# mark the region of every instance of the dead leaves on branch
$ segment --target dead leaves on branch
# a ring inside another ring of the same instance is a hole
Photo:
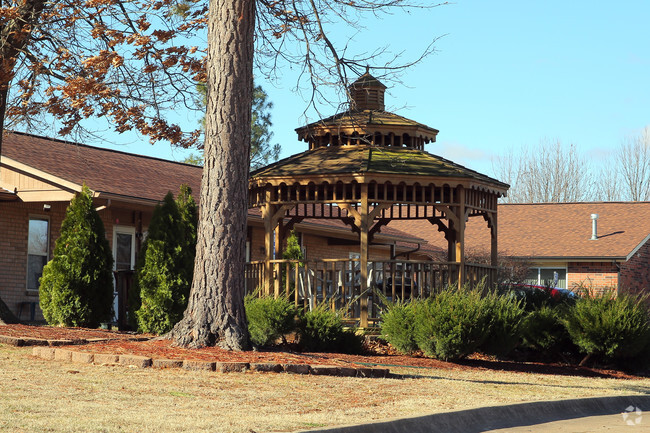
[[[16,27],[24,34],[23,41],[5,31],[0,31],[0,48],[3,59],[0,69],[0,84],[10,88],[11,95],[6,114],[8,118],[27,118],[46,111],[62,122],[61,134],[71,133],[81,120],[92,116],[109,117],[118,132],[136,129],[153,141],[166,140],[176,145],[187,147],[195,145],[200,135],[198,130],[184,131],[180,126],[164,121],[162,112],[195,107],[194,101],[196,81],[205,80],[205,50],[197,48],[196,33],[205,28],[207,5],[201,1],[187,1],[187,10],[183,17],[173,14],[177,0],[148,1],[110,0],[68,0],[58,3],[48,3],[35,22]],[[7,23],[29,14],[29,8],[37,8],[37,0],[8,1],[0,10],[0,22]]]
[[[63,0],[55,3],[42,0],[5,0],[0,8],[0,52],[3,60],[0,66],[0,86],[11,88],[7,114],[9,119],[26,119],[45,111],[63,122],[62,134],[71,132],[80,121],[91,116],[109,117],[119,132],[135,129],[150,137],[152,141],[165,140],[180,146],[193,146],[199,138],[199,129],[188,131],[163,120],[163,113],[197,108],[196,82],[205,82],[206,50],[204,45],[207,23],[208,0]],[[323,24],[343,22],[354,28],[359,12],[378,13],[392,8],[409,7],[408,0],[257,0],[257,28],[258,64],[265,74],[265,63],[272,71],[279,59],[302,67],[316,95],[321,84],[347,84],[346,70],[355,70],[377,61],[377,51],[368,53],[364,58],[346,58],[346,48],[339,53],[328,38]],[[433,7],[428,0],[409,0],[417,7]]]

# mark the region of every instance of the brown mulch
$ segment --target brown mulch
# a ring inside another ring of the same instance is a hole
[[[0,336],[44,339],[49,340],[84,340],[101,338],[107,341],[91,342],[82,346],[75,346],[74,350],[96,353],[115,354],[129,354],[161,359],[232,362],[324,365],[357,367],[364,366],[393,367],[407,367],[431,369],[464,371],[471,370],[485,370],[508,371],[516,373],[527,373],[625,379],[638,379],[639,377],[615,370],[580,367],[572,365],[506,361],[496,360],[479,354],[458,362],[447,362],[422,356],[406,356],[397,354],[388,347],[375,343],[370,345],[367,355],[353,355],[334,353],[301,353],[286,349],[234,352],[215,347],[207,347],[199,349],[188,349],[174,346],[171,341],[159,338],[146,341],[132,341],[134,334],[113,331],[94,329],[20,325],[0,325]]]
[[[76,328],[72,327],[68,328],[61,327],[39,326],[16,324],[9,324],[5,325],[0,325],[0,335],[12,337],[53,340],[74,340],[103,338],[108,339],[131,339],[136,337],[136,334],[127,332],[121,332],[99,329]],[[137,335],[139,337],[148,335],[138,334]]]

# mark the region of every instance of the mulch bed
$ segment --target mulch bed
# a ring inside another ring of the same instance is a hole
[[[465,370],[492,370],[528,373],[626,379],[640,378],[620,371],[580,367],[571,365],[505,361],[501,361],[477,355],[458,362],[446,362],[421,356],[405,356],[396,354],[388,348],[377,343],[370,345],[368,355],[351,355],[335,353],[302,353],[284,349],[240,352],[233,352],[214,347],[209,347],[198,349],[188,349],[173,346],[171,341],[147,335],[93,329],[19,325],[2,325],[0,329],[0,342],[11,343],[2,339],[4,336],[25,341],[49,341],[51,345],[61,346],[50,342],[70,340],[76,352],[86,352],[103,354],[134,355],[160,359],[220,362],[227,363],[261,363],[348,367],[379,367],[384,368],[407,367],[464,371]]]
[[[74,340],[102,338],[113,339],[131,339],[137,337],[148,336],[143,334],[124,333],[100,329],[70,328],[43,326],[37,326],[17,324],[0,325],[0,335],[21,338],[56,340]]]

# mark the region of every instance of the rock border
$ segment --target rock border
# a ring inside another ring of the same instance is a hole
[[[267,373],[283,373],[303,375],[317,375],[364,378],[385,378],[398,377],[391,374],[387,368],[353,367],[344,367],[328,365],[256,363],[236,362],[220,362],[193,360],[174,360],[124,354],[99,354],[72,350],[74,349],[42,345],[35,345],[32,350],[32,355],[40,359],[99,365],[125,366],[131,368],[151,368],[162,369],[177,368],[192,371],[205,371],[221,373],[246,372]]]

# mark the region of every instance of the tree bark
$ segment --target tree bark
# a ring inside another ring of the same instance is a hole
[[[248,204],[248,175],[253,75],[255,0],[211,0],[208,27],[207,102],[204,165],[200,197],[200,209],[194,277],[188,305],[183,318],[168,335],[179,345],[190,347],[217,345],[230,350],[245,350],[250,347],[244,305],[244,277],[246,224]]]

